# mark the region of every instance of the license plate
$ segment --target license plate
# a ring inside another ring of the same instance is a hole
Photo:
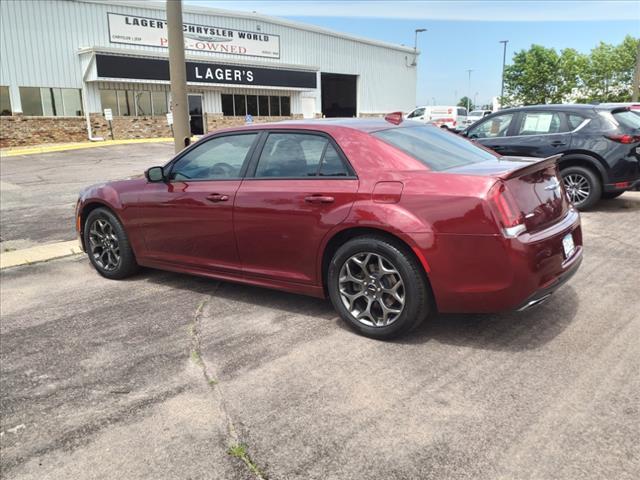
[[[572,234],[570,233],[564,237],[562,241],[565,258],[569,258],[575,250],[575,246]]]

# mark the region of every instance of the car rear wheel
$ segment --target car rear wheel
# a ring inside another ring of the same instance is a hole
[[[355,330],[367,336],[381,339],[390,338],[408,330],[425,319],[433,309],[430,290],[421,264],[401,245],[382,237],[364,236],[351,240],[340,247],[331,260],[328,271],[328,290],[332,303],[343,319]]]
[[[617,192],[603,192],[602,194],[602,198],[605,199],[614,199],[620,196],[624,193],[626,193],[624,191],[621,191]]]
[[[138,267],[124,228],[116,216],[106,208],[99,208],[90,212],[85,223],[84,232],[84,239],[85,249],[93,266],[102,276],[112,279],[121,279],[129,276],[136,272]]]
[[[600,180],[594,172],[584,167],[576,166],[571,166],[562,170],[561,173],[566,191],[571,201],[578,209],[583,210],[589,209],[595,205],[601,197],[602,193],[602,186]]]

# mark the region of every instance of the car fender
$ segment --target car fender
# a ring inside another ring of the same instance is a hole
[[[607,170],[603,164],[603,160],[600,159],[591,152],[575,151],[562,152],[562,157],[557,161],[561,171],[565,167],[581,163],[589,165],[598,172],[604,183],[608,183],[609,176]]]

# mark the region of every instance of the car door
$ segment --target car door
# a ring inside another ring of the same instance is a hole
[[[139,198],[140,221],[142,222],[146,249],[149,258],[172,263],[195,266],[201,268],[241,272],[241,268],[233,230],[233,203],[259,132],[237,132],[218,136],[196,144],[166,167],[166,181],[149,183],[145,187]]]
[[[316,268],[320,244],[327,233],[346,218],[353,203],[358,187],[358,180],[337,144],[326,134],[301,130],[291,131],[274,130],[267,133],[256,150],[250,171],[237,192],[234,213],[235,228],[240,258],[246,276],[265,277],[282,281],[316,284],[320,275]]]
[[[530,111],[521,111],[515,129],[508,139],[509,143],[509,155],[537,157],[545,158],[560,153],[569,147],[571,138],[570,130],[564,112],[532,110]]]
[[[515,127],[517,116],[516,111],[494,115],[486,118],[478,122],[465,131],[465,136],[497,152],[502,155],[515,155],[513,148],[513,141],[508,135]]]

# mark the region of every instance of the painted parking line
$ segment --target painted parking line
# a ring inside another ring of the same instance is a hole
[[[31,147],[21,147],[4,150],[0,152],[0,156],[7,157],[26,155],[39,154],[64,151],[81,149],[94,148],[107,146],[131,144],[154,143],[173,142],[173,138],[168,138],[162,137],[160,138],[128,139],[116,140],[106,140],[92,143],[86,142],[52,145],[43,145]]]
[[[39,245],[34,247],[12,251],[9,251],[0,253],[0,269],[36,263],[82,253],[80,246],[77,240],[61,242],[51,244]]]

